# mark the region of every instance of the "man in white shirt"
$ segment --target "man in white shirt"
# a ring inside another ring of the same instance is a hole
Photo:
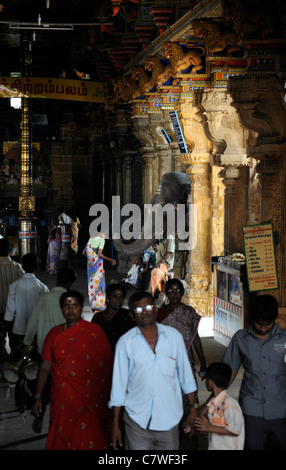
[[[0,361],[7,358],[8,355],[6,349],[6,332],[4,324],[4,316],[9,288],[9,285],[13,282],[19,279],[24,273],[23,268],[21,264],[14,261],[10,258],[10,251],[11,251],[9,238],[5,238],[0,239]]]
[[[24,343],[27,349],[32,344],[35,336],[37,340],[37,349],[39,354],[41,355],[44,341],[50,329],[64,322],[64,318],[62,312],[59,301],[61,296],[65,291],[70,289],[76,280],[77,278],[76,274],[73,269],[67,266],[63,266],[60,270],[57,277],[57,284],[50,291],[39,298],[35,304],[34,308],[28,323],[24,339]]]
[[[9,289],[5,313],[4,317],[6,330],[8,331],[11,354],[11,358],[16,359],[19,353],[19,347],[23,340],[26,332],[27,325],[37,299],[43,294],[49,291],[48,287],[37,278],[34,273],[37,266],[37,256],[33,253],[28,253],[22,257],[22,264],[25,274],[18,280],[9,285]]]
[[[179,446],[179,434],[178,425],[183,415],[182,389],[189,401],[190,411],[186,419],[184,431],[194,433],[194,423],[197,415],[195,402],[197,386],[191,369],[183,339],[180,333],[174,328],[155,322],[157,312],[152,295],[147,292],[137,292],[130,297],[129,306],[137,326],[122,336],[117,343],[116,347],[111,395],[109,405],[113,410],[113,417],[111,437],[111,444],[115,450],[122,445],[120,422],[121,408],[125,408],[124,416],[125,434],[125,450],[177,450]]]

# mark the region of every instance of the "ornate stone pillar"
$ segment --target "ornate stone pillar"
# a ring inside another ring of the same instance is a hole
[[[153,163],[156,156],[153,137],[150,128],[150,124],[148,119],[144,118],[137,118],[133,120],[133,125],[134,133],[137,138],[144,145],[140,148],[140,152],[145,163],[144,178],[144,202],[145,204],[149,203],[153,195],[153,175],[155,172],[153,167]]]
[[[224,231],[224,254],[229,254],[244,251],[242,235],[242,226],[247,224],[248,180],[248,166],[251,160],[248,156],[247,151],[247,145],[253,137],[251,131],[244,128],[241,123],[236,109],[232,104],[233,101],[231,96],[225,88],[221,89],[207,89],[203,91],[199,90],[194,94],[194,101],[198,109],[204,126],[205,132],[213,145],[212,158],[213,164],[218,167],[226,168],[217,174],[222,177],[226,188],[225,192]]]
[[[180,120],[185,139],[190,150],[188,154],[182,154],[183,162],[188,165],[187,172],[190,176],[192,183],[191,203],[196,210],[196,235],[191,241],[192,245],[189,253],[186,271],[186,280],[188,287],[186,290],[186,300],[189,304],[194,306],[200,315],[204,316],[208,316],[212,314],[212,297],[210,289],[211,283],[211,181],[210,152],[211,148],[208,140],[205,135],[201,120],[197,113],[198,110],[188,101],[180,101]]]
[[[153,162],[155,158],[155,152],[153,147],[142,147],[140,150],[143,159],[145,163],[144,174],[144,204],[149,204],[151,200],[154,193],[153,186]]]
[[[245,127],[256,133],[255,142],[248,149],[249,156],[261,162],[256,167],[256,173],[260,183],[261,199],[261,205],[260,222],[272,221],[278,243],[276,247],[277,264],[280,289],[270,292],[277,298],[280,308],[279,319],[285,328],[286,326],[286,272],[284,256],[284,249],[286,241],[286,215],[285,211],[286,189],[285,183],[286,179],[285,159],[286,155],[286,117],[284,93],[281,89],[281,84],[275,76],[256,76],[246,75],[234,79],[230,78],[228,84],[228,88],[233,100],[233,105],[239,114],[240,120]]]
[[[122,197],[122,161],[121,157],[116,157],[115,160],[115,193],[112,195],[116,195]]]
[[[168,145],[164,144],[166,145],[156,145],[156,147],[159,163],[159,180],[161,180],[162,176],[166,173],[171,171],[171,157],[170,153],[169,144]]]
[[[190,164],[187,170],[192,182],[192,193],[191,200],[192,206],[196,211],[196,239],[191,241],[192,245],[189,254],[186,277],[185,279],[188,283],[187,296],[189,303],[195,307],[200,315],[207,316],[211,314],[211,309],[209,291],[209,287],[211,283],[211,187],[211,172],[209,162],[209,154],[190,154],[185,161]]]
[[[212,183],[211,187],[212,191],[212,209],[211,232],[211,250],[212,256],[222,256],[224,253],[224,223],[225,215],[224,217],[225,208],[224,199],[225,193],[225,189],[222,178],[220,173],[221,167],[216,166],[212,166]]]
[[[133,152],[131,152],[127,154],[124,154],[123,159],[124,178],[124,182],[122,190],[122,205],[124,205],[132,202],[132,168]]]
[[[112,200],[112,196],[116,195],[115,175],[114,166],[114,161],[112,157],[113,156],[110,156],[107,161],[107,165],[106,169],[107,169],[106,185],[109,191],[108,198],[108,203],[111,204]]]
[[[229,166],[220,171],[220,175],[223,179],[223,182],[225,186],[225,206],[224,210],[225,214],[224,219],[224,255],[229,255],[235,252],[243,253],[244,251],[242,231],[242,227],[247,224],[247,176],[248,172],[247,167]]]
[[[285,226],[286,222],[284,213],[286,193],[284,188],[286,173],[286,166],[282,158],[278,158],[273,160],[262,160],[257,164],[256,169],[260,185],[261,210],[260,215],[260,222],[264,222],[271,221],[276,235],[276,260],[278,272],[280,288],[279,290],[268,292],[276,297],[280,305],[284,307],[286,304],[286,293],[285,289],[286,275],[286,271],[284,254],[285,232]],[[284,314],[285,320],[286,327],[286,310]]]

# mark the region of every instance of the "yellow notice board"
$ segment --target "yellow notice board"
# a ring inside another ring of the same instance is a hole
[[[271,223],[267,223],[263,224],[246,226],[243,227],[243,234],[245,251],[247,274],[248,279],[249,291],[257,291],[278,289],[279,285],[277,273],[275,250],[273,236],[273,227]]]
[[[24,97],[33,98],[46,98],[62,100],[68,100],[104,103],[105,101],[103,85],[101,82],[97,82],[86,80],[75,80],[56,78],[30,77],[0,77],[0,98]]]

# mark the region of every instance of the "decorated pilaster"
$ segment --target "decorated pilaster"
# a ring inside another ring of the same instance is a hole
[[[286,314],[284,306],[286,305],[286,269],[283,248],[286,242],[285,230],[286,226],[285,205],[286,192],[285,187],[285,179],[286,131],[286,118],[284,98],[282,93],[280,84],[276,77],[267,77],[262,74],[260,78],[252,76],[230,79],[228,87],[241,121],[245,127],[256,133],[256,139],[253,145],[248,147],[248,154],[259,163],[255,166],[255,178],[259,181],[260,191],[260,222],[272,221],[275,233],[277,266],[280,288],[270,293],[277,297],[280,308],[279,321],[286,326]]]
[[[212,204],[210,156],[210,144],[205,135],[201,121],[197,113],[197,109],[191,105],[190,101],[181,101],[180,114],[182,127],[190,152],[183,156],[183,161],[188,165],[187,172],[190,176],[192,184],[191,202],[196,211],[196,219],[195,236],[191,241],[191,248],[189,252],[185,279],[188,285],[186,292],[186,299],[189,304],[194,306],[200,315],[207,316],[212,315],[211,300],[211,272],[210,268],[211,256],[211,208]]]
[[[38,237],[35,219],[34,220],[35,202],[35,198],[33,194],[33,172],[32,149],[32,103],[30,98],[22,97],[22,122],[21,145],[21,177],[20,186],[19,209],[20,213],[19,224],[19,249],[21,258],[28,253],[37,253],[38,249]],[[21,48],[23,67],[23,75],[28,77],[31,73],[31,43],[30,34],[26,33],[21,36]]]
[[[219,174],[225,186],[224,220],[220,220],[220,224],[224,227],[224,232],[221,241],[223,244],[223,253],[212,252],[215,257],[221,254],[227,255],[237,252],[243,252],[242,226],[247,224],[248,180],[249,170],[248,166],[250,159],[247,154],[247,143],[249,142],[250,132],[241,125],[237,111],[232,105],[232,99],[226,88],[224,87],[194,92],[194,101],[199,110],[199,114],[204,125],[205,132],[212,143],[213,147],[212,152],[212,163],[217,168],[221,168]],[[213,244],[215,244],[214,235],[212,233]],[[212,184],[216,185],[215,180]]]

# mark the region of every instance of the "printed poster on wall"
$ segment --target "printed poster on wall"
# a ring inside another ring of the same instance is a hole
[[[273,227],[271,223],[257,224],[259,225],[243,226],[243,235],[245,251],[247,273],[248,281],[249,291],[258,291],[278,289],[279,285],[276,262],[275,250],[273,232]]]

